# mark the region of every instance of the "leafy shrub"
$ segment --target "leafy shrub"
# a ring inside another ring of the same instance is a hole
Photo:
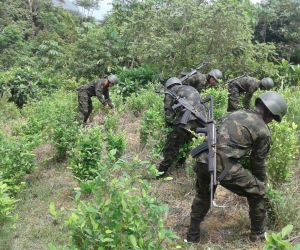
[[[291,174],[290,167],[291,164],[295,155],[298,151],[298,138],[295,130],[297,126],[293,123],[291,126],[284,118],[281,123],[273,122],[268,125],[272,131],[271,145],[270,154],[267,161],[268,173],[270,180],[275,187],[278,186],[289,179]]]
[[[132,69],[122,69],[121,67],[117,67],[116,70],[119,80],[118,89],[117,93],[121,95],[125,98],[129,96],[133,93],[139,92],[138,91],[142,88],[146,87],[147,83],[153,81],[153,70],[148,65],[144,64],[143,63],[140,67]]]
[[[29,99],[33,98],[37,98],[42,89],[45,89],[48,93],[56,87],[55,82],[49,81],[49,77],[38,72],[29,67],[23,68],[19,68],[13,69],[9,72],[5,72],[0,75],[0,96],[7,95],[11,96],[10,97],[9,101],[14,102],[18,107],[22,108],[24,104],[28,102]]]
[[[163,108],[163,95],[158,95],[160,94],[155,93],[155,85],[152,84],[148,84],[145,88],[134,93],[125,98],[124,104],[122,108],[125,112],[130,110],[131,112],[135,113],[139,113],[144,110],[149,108],[150,107],[155,105],[159,108]]]
[[[16,201],[15,199],[9,196],[9,189],[7,185],[1,181],[0,182],[0,230],[1,228],[0,235],[0,239],[1,237],[1,233],[2,229],[1,229],[4,225],[5,224],[9,222],[13,222],[17,219],[17,215],[13,216],[12,213],[13,207],[14,209],[14,204]]]
[[[227,113],[228,96],[228,92],[226,88],[222,89],[223,88],[207,88],[201,95],[202,98],[204,98],[211,95],[213,96],[214,115],[214,119],[216,120]]]
[[[72,239],[71,248],[88,249],[162,249],[162,245],[165,241],[172,245],[172,238],[178,238],[171,230],[163,228],[164,218],[163,213],[167,212],[168,207],[149,195],[150,187],[149,183],[133,173],[136,172],[136,167],[142,168],[141,163],[136,162],[132,164],[121,160],[116,162],[112,156],[115,152],[111,152],[109,158],[105,164],[99,163],[96,179],[89,181],[94,183],[90,185],[93,197],[89,202],[80,199],[82,192],[81,188],[77,190],[76,201],[79,203],[77,209],[74,209],[72,214],[68,220],[68,225],[72,232]]]
[[[299,203],[299,199],[295,197],[295,192],[291,190],[298,184],[294,183],[288,183],[277,190],[273,189],[272,185],[269,185],[268,190],[267,196],[268,206],[268,223],[269,227],[274,228],[280,228],[288,224],[294,223],[295,221],[299,221],[300,217],[300,211],[296,209]],[[299,232],[299,225],[297,225],[297,229]]]
[[[1,98],[0,99],[0,106],[1,114],[0,121],[6,122],[6,124],[8,120],[11,120],[19,118],[21,115],[20,116],[20,111],[14,103],[12,103],[8,102],[9,97],[3,97]]]
[[[111,114],[108,114],[104,122],[104,127],[105,131],[110,131],[110,130],[114,131],[114,132],[118,130],[118,127],[119,117],[115,115],[110,113]]]
[[[55,121],[53,128],[51,137],[53,141],[53,145],[55,146],[56,154],[56,156],[58,160],[62,160],[66,157],[69,150],[71,150],[76,140],[78,132],[78,125],[75,121],[73,115],[71,121],[70,118],[66,116],[62,116],[61,118]]]
[[[30,135],[39,135],[45,139],[43,140],[51,140],[56,149],[56,155],[58,159],[63,159],[66,155],[67,151],[71,149],[76,137],[79,127],[76,121],[76,95],[73,93],[69,93],[62,89],[61,89],[46,97],[41,100],[31,102],[22,109],[22,113],[25,118],[27,118],[27,123],[15,131],[16,134],[29,136]]]
[[[126,137],[122,134],[117,135],[116,133],[111,130],[106,133],[107,150],[110,151],[114,149],[116,150],[116,154],[115,157],[118,158],[122,155],[126,148]]]
[[[17,138],[13,137],[9,138],[2,134],[0,136],[0,167],[1,165],[0,174],[0,181],[2,181],[8,185],[12,193],[15,194],[21,191],[25,184],[24,181],[24,175],[31,173],[35,170],[35,156],[33,153],[33,145],[26,140],[26,138]]]
[[[293,229],[293,225],[288,225],[282,229],[282,231],[276,234],[274,233],[270,234],[266,233],[265,234],[266,241],[263,250],[270,250],[274,249],[279,250],[299,250],[300,248],[300,244],[298,244],[294,246],[286,240],[284,240],[285,237],[289,235],[292,231]]]
[[[69,154],[70,156],[70,168],[76,177],[82,180],[93,179],[97,175],[96,173],[98,162],[100,161],[102,154],[103,137],[101,133],[100,127],[96,126],[88,130],[81,130],[77,137],[73,147]]]

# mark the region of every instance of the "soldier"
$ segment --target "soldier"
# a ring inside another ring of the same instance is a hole
[[[228,114],[220,119],[217,126],[217,177],[228,166],[230,166],[229,171],[221,181],[220,185],[240,196],[246,197],[249,205],[249,214],[251,225],[251,232],[249,236],[249,241],[254,242],[264,238],[264,221],[266,217],[266,188],[267,178],[265,162],[270,149],[270,131],[267,124],[274,120],[280,123],[287,110],[287,104],[281,95],[276,92],[271,91],[261,94],[255,101],[255,110],[239,110]],[[200,241],[200,224],[204,219],[210,207],[210,174],[208,173],[207,158],[207,152],[203,151],[198,157],[193,169],[196,174],[196,194],[192,204],[190,216],[191,220],[187,235],[187,241],[197,243]],[[250,171],[247,170],[237,161],[245,155],[250,155]]]
[[[91,97],[96,96],[97,96],[98,100],[103,104],[106,109],[110,109],[109,108],[113,109],[114,107],[110,99],[109,94],[109,88],[114,86],[114,85],[118,83],[118,79],[116,75],[110,75],[105,79],[100,79],[100,78],[92,81],[85,85],[81,86],[75,89],[78,91],[78,100],[79,108],[78,121],[85,123],[87,122],[88,118],[91,113],[93,108],[92,106],[92,102]]]
[[[198,72],[195,74],[191,76],[186,80],[182,83],[185,85],[189,85],[193,87],[201,94],[201,92],[204,88],[204,90],[208,87],[214,84],[220,80],[221,80],[223,76],[221,71],[217,69],[214,69],[207,74],[202,74]]]
[[[243,77],[236,80],[231,83],[228,84],[228,90],[229,94],[228,101],[228,106],[227,111],[230,112],[237,110],[238,110],[239,102],[239,98],[241,93],[245,93],[245,108],[248,109],[250,108],[250,103],[254,92],[259,88],[261,89],[259,90],[270,90],[274,85],[274,83],[272,79],[267,77],[262,79],[263,80],[259,80],[255,78],[247,76],[248,77]]]
[[[164,105],[166,124],[172,125],[172,130],[163,149],[164,153],[164,157],[163,161],[159,164],[158,169],[159,172],[164,172],[159,177],[163,177],[167,175],[167,171],[176,160],[179,153],[179,149],[185,144],[191,141],[193,137],[193,135],[189,130],[195,131],[197,127],[203,127],[203,124],[200,123],[192,113],[186,118],[188,119],[183,119],[184,114],[188,111],[182,107],[178,107],[174,112],[173,108],[172,108],[174,104],[177,104],[176,100],[169,94],[165,93]],[[168,79],[165,85],[165,88],[171,91],[179,97],[184,98],[187,102],[193,106],[195,111],[205,117],[206,116],[205,112],[204,107],[201,103],[201,99],[199,94],[196,89],[190,86],[182,85],[180,79],[173,77]],[[181,159],[179,164],[184,165],[185,161],[185,157]]]

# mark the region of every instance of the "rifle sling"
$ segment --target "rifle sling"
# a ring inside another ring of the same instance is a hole
[[[218,182],[219,184],[228,173],[234,164],[233,163],[228,161],[228,157],[221,151],[220,150],[216,153],[220,156],[222,162],[225,167],[225,168],[218,177]]]
[[[218,177],[218,182],[219,184],[228,173],[234,164],[230,162],[229,162],[227,157],[223,152],[219,151],[218,152],[217,154],[219,154],[223,164],[225,165],[225,168]],[[194,158],[198,155],[204,151],[206,151],[208,148],[208,143],[206,142],[204,142],[198,146],[192,150],[191,149],[190,155]]]

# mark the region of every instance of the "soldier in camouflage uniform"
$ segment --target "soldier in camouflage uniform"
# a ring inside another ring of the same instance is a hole
[[[91,113],[93,108],[92,103],[91,97],[96,96],[98,99],[104,106],[107,109],[111,108],[112,110],[114,107],[109,96],[109,88],[114,86],[114,85],[118,83],[118,79],[117,76],[113,75],[109,75],[107,79],[100,79],[100,78],[92,81],[85,85],[81,86],[75,89],[78,91],[78,100],[79,108],[78,121],[85,123],[87,122],[88,118]]]
[[[247,76],[248,77],[244,77],[240,78],[233,82],[228,84],[228,90],[229,94],[228,101],[228,106],[227,111],[230,112],[238,110],[239,106],[239,98],[241,93],[245,93],[245,108],[248,109],[250,108],[250,103],[254,92],[260,88],[260,90],[270,90],[274,85],[274,81],[270,78],[264,78],[261,80],[259,80],[255,78]]]
[[[219,176],[225,167],[230,166],[229,171],[219,184],[236,194],[247,198],[249,207],[249,215],[251,223],[251,232],[249,238],[250,241],[254,242],[264,238],[264,220],[266,217],[266,188],[267,178],[265,162],[270,149],[270,131],[268,125],[273,119],[280,123],[287,110],[287,104],[281,95],[276,92],[265,92],[255,100],[255,110],[241,110],[230,113],[219,120],[217,127],[217,176]],[[196,194],[192,204],[190,216],[191,222],[187,235],[187,241],[196,243],[200,241],[200,224],[204,219],[210,207],[210,175],[207,164],[207,152],[205,151],[198,155],[193,169],[197,176],[196,183]],[[237,161],[245,155],[250,155],[250,171],[247,170]]]
[[[223,78],[221,70],[215,69],[206,74],[202,74],[198,72],[195,74],[186,79],[182,84],[191,86],[194,87],[201,95],[201,91],[211,86]]]
[[[158,178],[166,176],[168,170],[175,161],[179,153],[179,149],[185,144],[190,142],[193,138],[193,134],[189,130],[195,131],[197,127],[203,127],[203,124],[200,123],[193,114],[190,114],[185,122],[182,118],[186,110],[182,106],[178,108],[174,111],[172,107],[177,103],[173,97],[167,93],[165,93],[164,106],[166,123],[172,124],[172,130],[163,149],[164,153],[164,157],[163,161],[159,164],[158,168],[159,172],[164,172]],[[165,85],[165,87],[174,93],[178,96],[187,100],[194,108],[194,110],[205,117],[206,116],[205,112],[204,107],[201,103],[201,99],[199,94],[196,89],[190,86],[181,85],[181,80],[175,77],[171,77],[173,78],[168,79]],[[180,158],[181,164],[184,164],[185,158],[181,159]]]

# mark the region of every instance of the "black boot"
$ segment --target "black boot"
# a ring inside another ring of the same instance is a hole
[[[186,158],[184,157],[182,158],[181,158],[177,161],[176,166],[178,168],[185,168],[186,164]]]
[[[256,220],[252,219],[251,222],[251,232],[249,236],[249,240],[252,242],[263,241],[265,240],[264,232],[265,233],[264,225],[264,221],[262,220]]]
[[[199,243],[200,241],[200,223],[202,222],[193,218],[191,218],[191,222],[188,230],[187,237],[187,241],[190,242],[195,243]]]
[[[156,179],[158,179],[166,177],[168,174],[168,167],[161,164],[157,167],[157,169],[158,171],[163,173],[159,174],[161,175],[156,176]]]

